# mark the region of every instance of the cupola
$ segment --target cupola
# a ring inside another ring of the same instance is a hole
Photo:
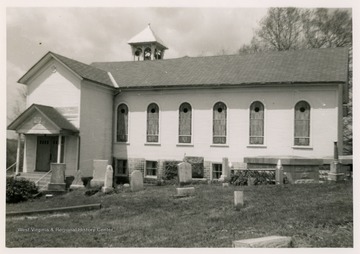
[[[145,29],[128,41],[128,43],[132,49],[132,54],[134,58],[134,61],[155,60],[164,59],[164,52],[167,48],[158,36],[154,33],[149,24]]]

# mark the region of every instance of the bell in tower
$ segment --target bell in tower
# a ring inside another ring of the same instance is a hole
[[[152,60],[156,60],[163,59],[165,50],[168,49],[160,39],[155,34],[152,30],[149,23],[148,27],[128,41],[128,44],[131,46],[134,59],[134,61]]]

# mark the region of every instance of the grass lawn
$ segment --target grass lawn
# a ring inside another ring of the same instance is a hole
[[[37,215],[37,217],[6,218],[6,247],[231,247],[233,240],[275,235],[294,237],[294,247],[353,247],[353,187],[351,183],[327,183],[325,184],[306,184],[277,186],[273,185],[244,187],[232,186],[225,188],[216,184],[195,184],[196,196],[189,198],[175,198],[175,186],[146,186],[144,191],[133,193],[127,190],[122,190],[112,194],[98,193],[90,197],[84,195],[84,190],[75,191],[50,199],[42,198],[24,203],[7,205],[7,212],[96,203],[102,203],[102,210],[69,213],[62,216]],[[233,205],[234,190],[244,190],[245,207],[236,212]]]

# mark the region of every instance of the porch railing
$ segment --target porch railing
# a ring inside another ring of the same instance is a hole
[[[15,177],[15,167],[17,163],[16,162],[14,163],[6,169],[6,174],[8,174],[8,170],[9,172],[11,168],[13,170],[12,174],[9,175],[14,175]]]
[[[40,181],[45,177],[53,171],[51,170],[50,170],[43,175],[37,180],[35,181],[35,185],[38,186],[39,186]],[[47,186],[43,186],[41,189],[41,190],[45,187]]]

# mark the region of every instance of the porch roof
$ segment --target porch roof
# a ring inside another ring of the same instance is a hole
[[[7,129],[10,130],[14,130],[19,133],[32,134],[66,134],[64,133],[73,134],[80,131],[60,113],[54,108],[49,106],[41,105],[37,104],[33,104],[27,109],[10,124]]]

